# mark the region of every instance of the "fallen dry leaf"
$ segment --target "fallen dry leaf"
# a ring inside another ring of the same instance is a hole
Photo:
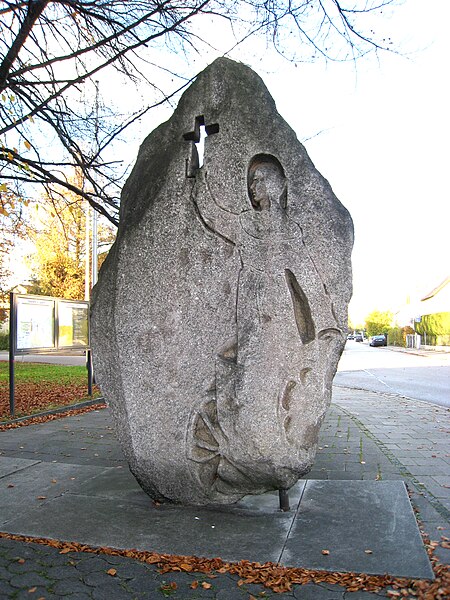
[[[366,549],[365,552],[367,554],[372,554],[373,552],[372,550],[368,549]]]
[[[48,498],[45,496],[38,496],[37,499],[40,500],[44,500]]]
[[[322,550],[322,554],[325,555],[329,555],[330,553],[330,551],[328,550]]]
[[[207,582],[202,582],[201,585],[204,589],[210,589],[212,586],[213,585]]]
[[[191,583],[190,588],[195,590],[196,589],[198,588],[199,582],[196,580],[195,580]]]
[[[37,587],[33,587],[29,589],[28,588],[28,593],[34,593],[37,589]]]
[[[117,570],[113,568],[110,568],[107,572],[107,574],[111,576],[115,576],[117,574]]]
[[[178,586],[177,585],[175,582],[171,582],[171,583],[165,585],[161,585],[160,588],[160,590],[164,592],[165,591],[169,592],[173,590],[176,590]]]
[[[25,559],[21,558],[19,558],[17,562],[20,564],[24,564],[25,563]]]
[[[14,488],[15,487],[14,484],[9,483],[7,487],[10,488]]]

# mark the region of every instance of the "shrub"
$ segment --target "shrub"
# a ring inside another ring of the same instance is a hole
[[[390,328],[388,332],[388,344],[393,346],[406,347],[406,336],[410,334],[415,334],[414,330],[410,326],[406,326],[401,328],[400,327]]]
[[[442,312],[440,313],[435,313],[421,316],[421,323],[416,323],[416,332],[423,336],[427,334],[427,338],[433,336],[446,336],[450,335],[450,312]]]
[[[7,333],[0,333],[0,350],[8,350],[9,348],[9,334]]]

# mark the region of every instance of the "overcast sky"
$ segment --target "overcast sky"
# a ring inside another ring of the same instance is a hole
[[[355,227],[355,243],[353,255],[354,293],[349,315],[360,322],[373,309],[397,311],[409,295],[413,301],[438,285],[450,272],[449,148],[450,134],[450,87],[449,80],[450,38],[447,27],[450,20],[450,2],[446,0],[408,0],[390,19],[389,30],[405,56],[383,55],[379,61],[363,60],[355,66],[348,64],[315,64],[296,67],[279,63],[274,74],[260,72],[275,100],[279,111],[302,140],[315,165],[330,182],[337,196],[351,213]]]
[[[385,53],[353,63],[305,63],[295,66],[265,49],[263,42],[254,40],[245,52],[241,49],[230,56],[247,63],[262,77],[275,100],[280,113],[295,131],[318,169],[329,181],[337,196],[351,213],[355,227],[355,243],[353,255],[354,294],[350,307],[350,317],[360,323],[373,309],[398,311],[409,296],[413,301],[437,286],[449,273],[449,231],[450,225],[448,173],[450,129],[449,109],[450,103],[449,79],[450,37],[447,30],[450,19],[450,0],[407,0],[376,25],[380,37],[390,37],[401,54]],[[218,52],[202,53],[195,61],[197,70],[204,68],[227,46],[226,33],[222,29],[223,45],[219,45],[219,28],[211,28]],[[172,109],[167,109],[142,122],[141,140],[159,122],[169,117]]]

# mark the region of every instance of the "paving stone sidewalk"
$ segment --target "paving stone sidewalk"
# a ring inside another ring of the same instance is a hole
[[[412,504],[418,511],[425,532],[434,540],[448,534],[450,499],[449,487],[450,479],[448,436],[450,428],[450,412],[444,408],[395,396],[335,387],[332,403],[321,431],[320,445],[313,471],[307,476],[312,479],[349,480],[404,480],[410,490]],[[329,600],[346,599],[360,600],[387,596],[386,589],[377,595],[366,592],[346,592],[342,586],[327,584],[296,585],[291,593],[276,594],[260,585],[237,586],[238,577],[220,573],[215,579],[196,573],[159,573],[155,567],[128,558],[72,552],[63,555],[56,548],[0,538],[0,598],[50,599],[54,598],[127,600],[160,598],[233,600],[243,598],[283,598]],[[73,463],[124,466],[124,460],[113,434],[107,410],[103,410],[71,419],[71,426],[62,426],[65,439],[63,460]],[[43,438],[37,425],[35,443],[21,448],[14,444],[10,431],[6,437],[0,432],[0,452],[8,456],[56,462],[53,455],[56,432],[52,435]],[[448,550],[439,548],[437,552],[441,562],[449,562]],[[81,447],[77,440],[78,430],[89,441]],[[190,587],[195,580],[199,583],[195,590]],[[112,575],[107,573],[112,569],[116,572]]]

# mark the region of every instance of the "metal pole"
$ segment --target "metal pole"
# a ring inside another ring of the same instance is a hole
[[[92,235],[92,287],[97,283],[98,273],[98,213],[94,208],[93,212]]]
[[[87,203],[85,221],[86,222],[85,241],[85,300],[88,301],[90,297],[90,230],[89,224],[90,218],[90,206],[88,202]]]
[[[92,357],[92,353],[90,348],[88,348],[86,352],[86,363],[88,375],[88,395],[92,397],[93,391],[93,370]]]
[[[289,499],[288,490],[284,489],[279,489],[279,496],[280,510],[284,512],[286,512],[290,510]]]
[[[15,302],[14,293],[10,292],[10,308],[9,331],[9,399],[10,413],[13,417],[15,414],[15,349],[16,327]]]
[[[98,273],[98,214],[94,207],[93,212],[92,235],[92,271],[91,288],[97,283]],[[99,111],[99,80],[94,80],[95,90],[95,138],[98,145],[99,123],[98,117]]]

